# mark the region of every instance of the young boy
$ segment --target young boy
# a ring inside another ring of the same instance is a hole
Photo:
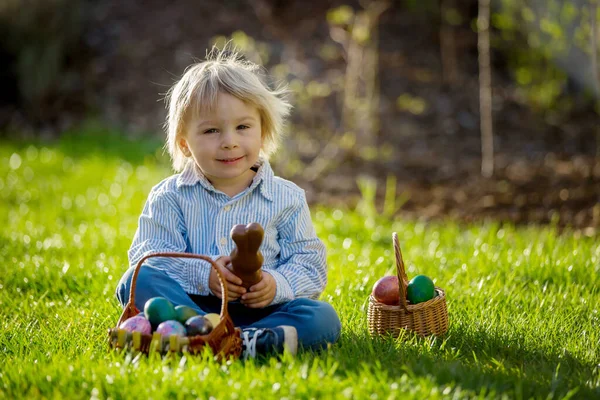
[[[213,50],[205,61],[191,66],[169,92],[168,118],[166,124],[168,149],[176,174],[162,181],[152,189],[139,220],[139,225],[129,252],[130,269],[123,275],[117,289],[117,296],[123,307],[127,303],[133,268],[144,255],[160,252],[185,252],[208,255],[217,263],[229,289],[228,309],[234,324],[242,329],[244,357],[283,352],[284,348],[294,355],[298,345],[310,349],[321,349],[337,341],[341,327],[336,311],[327,303],[316,300],[327,284],[326,252],[313,227],[304,191],[291,182],[275,176],[267,159],[276,149],[285,120],[291,107],[282,97],[286,90],[271,90],[258,74],[258,66],[242,59],[235,53]],[[202,314],[220,312],[222,294],[217,275],[207,262],[195,259],[157,258],[150,258],[139,272],[136,290],[136,307],[142,311],[147,299],[158,296],[165,297],[175,305],[187,305]],[[241,284],[241,279],[232,273],[229,255],[235,246],[229,234],[233,225],[258,222],[264,228],[264,239],[260,249],[264,258],[262,280],[247,290]]]

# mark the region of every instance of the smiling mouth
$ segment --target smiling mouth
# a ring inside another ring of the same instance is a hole
[[[242,159],[243,157],[243,156],[241,157],[233,158],[217,159],[217,161],[225,163],[233,163]]]

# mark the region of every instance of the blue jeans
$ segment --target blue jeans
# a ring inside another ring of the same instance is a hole
[[[325,302],[303,298],[299,298],[286,303],[270,306],[260,309],[251,309],[236,301],[228,303],[228,311],[235,326],[242,328],[271,328],[282,325],[294,326],[298,334],[298,344],[306,349],[317,350],[326,348],[328,343],[334,343],[338,340],[341,328],[341,324],[338,315],[331,305]],[[215,296],[200,296],[186,293],[180,285],[163,271],[156,268],[144,265],[140,269],[136,282],[135,305],[139,310],[143,312],[145,302],[152,297],[163,297],[169,300],[174,305],[185,305],[194,309],[202,315],[209,313],[220,313],[222,301]],[[115,293],[123,308],[129,299],[131,280],[134,269],[132,266],[122,277]]]

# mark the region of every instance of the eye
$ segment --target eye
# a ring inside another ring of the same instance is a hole
[[[249,129],[249,126],[245,125],[240,125],[236,128],[240,130],[246,129]]]
[[[206,134],[215,133],[217,132],[217,129],[213,128],[211,128],[206,130],[202,133]]]

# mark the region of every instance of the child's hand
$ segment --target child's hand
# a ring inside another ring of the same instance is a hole
[[[249,293],[243,294],[240,301],[249,308],[263,308],[270,304],[274,299],[276,292],[276,283],[272,275],[267,272],[263,271],[262,276],[262,280],[249,288]]]
[[[230,256],[223,256],[216,261],[218,268],[226,282],[228,293],[228,302],[236,300],[242,295],[246,293],[246,289],[242,286],[242,280],[231,272],[227,267],[230,263]],[[209,287],[213,294],[222,300],[221,286],[216,272],[211,268],[209,279]]]

